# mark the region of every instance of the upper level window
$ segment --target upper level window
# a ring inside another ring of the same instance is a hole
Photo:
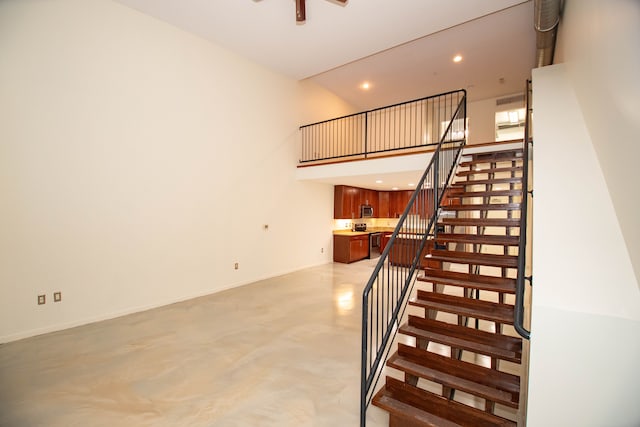
[[[523,139],[524,137],[525,115],[525,108],[520,108],[506,111],[496,112],[495,117],[496,141],[501,141]]]

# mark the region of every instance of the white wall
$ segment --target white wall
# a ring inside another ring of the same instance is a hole
[[[562,64],[533,70],[534,147],[533,264],[533,283],[528,426],[570,425],[591,426],[637,426],[640,422],[640,408],[637,404],[637,397],[640,393],[640,367],[637,362],[640,356],[640,294],[620,225],[583,115],[566,66]]]
[[[0,343],[206,294],[278,274],[330,261],[333,186],[295,181],[295,170],[299,156],[298,125],[353,112],[345,103],[315,86],[286,79],[194,36],[108,0],[0,1],[0,326]],[[36,306],[36,295],[47,294],[47,305]],[[63,302],[52,303],[52,292],[62,291]]]
[[[636,77],[640,74],[640,3],[633,0],[567,0],[558,36],[556,60],[560,65],[534,70],[534,207],[532,328],[528,426],[567,425],[594,426],[640,426],[640,407],[637,402],[640,391],[640,289],[640,256],[638,172],[640,117],[637,101],[640,97],[640,85]]]
[[[638,214],[640,207],[639,175],[637,164],[640,154],[639,136],[640,132],[640,85],[638,81],[640,74],[640,2],[636,0],[567,0],[558,37],[557,62],[565,63],[581,109],[616,212],[633,265],[636,277],[640,278],[640,222]]]
[[[495,102],[499,99],[523,94],[514,94],[495,98],[491,98],[468,103],[469,131],[468,140],[468,144],[476,144],[496,141],[495,128],[495,115],[497,112],[521,108],[525,107],[524,102],[509,103],[497,106]],[[522,83],[524,89],[526,85],[525,80]]]

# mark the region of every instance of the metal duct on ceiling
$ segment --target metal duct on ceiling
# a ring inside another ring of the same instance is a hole
[[[561,0],[534,0],[534,27],[536,31],[536,61],[537,67],[540,67],[552,64],[554,55],[556,35],[560,18],[561,4]]]

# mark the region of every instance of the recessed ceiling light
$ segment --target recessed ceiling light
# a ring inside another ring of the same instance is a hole
[[[378,180],[374,181],[378,184],[380,184],[384,182],[381,180]]]
[[[409,187],[413,187],[416,185],[413,183],[409,183],[408,185]]]
[[[361,89],[366,90],[370,89],[371,86],[369,82],[366,81],[364,82],[360,85]]]
[[[400,189],[397,187],[392,187],[392,191],[393,189],[394,191]]]
[[[454,56],[453,61],[453,62],[457,63],[461,62],[463,58],[462,57],[462,56],[458,54],[459,55]]]

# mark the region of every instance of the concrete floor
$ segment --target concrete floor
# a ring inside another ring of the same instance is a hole
[[[377,260],[364,260],[350,265],[333,263],[307,269],[211,295],[128,316],[0,345],[0,427],[141,426],[318,427],[359,426],[361,299],[362,291]],[[388,427],[388,415],[371,404],[368,411],[367,427]],[[485,405],[482,399],[459,392],[455,399],[481,409]],[[464,353],[463,360],[489,366],[489,358]],[[502,361],[501,370],[521,375],[521,366]],[[496,414],[516,420],[516,410],[497,406]],[[449,356],[449,347],[429,343],[429,350]],[[441,386],[421,380],[421,386],[438,394]],[[458,318],[448,313],[438,313],[437,319],[454,323]],[[383,384],[385,375],[403,378],[399,372],[385,368],[379,386]],[[493,331],[493,323],[480,321],[481,329]],[[397,339],[413,346],[413,338],[399,335]],[[461,289],[444,287],[444,293],[460,293]],[[483,299],[492,300],[495,296],[486,294]],[[511,327],[506,327],[506,333],[515,334]]]
[[[327,264],[208,296],[128,316],[0,345],[0,427],[70,426],[357,426],[359,421],[360,341],[360,303],[362,289],[376,260],[365,260],[351,265]],[[387,414],[372,406],[367,426],[378,427],[387,425]]]

